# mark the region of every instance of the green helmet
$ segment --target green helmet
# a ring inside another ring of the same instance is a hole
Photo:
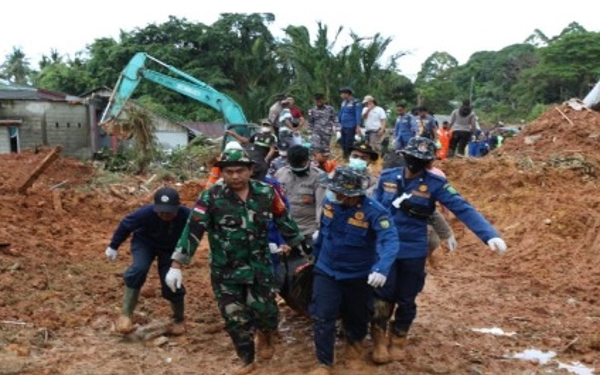
[[[231,149],[225,149],[221,154],[220,159],[215,165],[220,168],[230,166],[250,166],[254,163],[248,155],[243,149],[229,148]]]
[[[412,156],[417,159],[424,160],[436,160],[436,145],[431,139],[417,136],[410,139],[407,146],[401,150],[401,153]]]
[[[365,195],[369,182],[368,178],[365,174],[346,166],[342,166],[335,169],[333,173],[329,175],[325,174],[321,175],[319,180],[320,184],[326,187],[333,192],[341,194],[350,197]]]

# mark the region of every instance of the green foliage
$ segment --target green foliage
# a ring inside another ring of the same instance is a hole
[[[277,40],[269,29],[276,16],[269,13],[226,13],[210,26],[171,16],[166,22],[122,31],[117,39],[107,37],[95,39],[79,54],[72,58],[61,55],[60,51],[53,50],[39,62],[39,70],[32,69],[23,50],[15,47],[0,66],[0,78],[72,94],[78,94],[100,87],[114,87],[120,73],[135,53],[145,52],[205,82],[231,97],[240,104],[249,120],[255,122],[265,117],[276,93],[286,92],[296,97],[296,104],[305,110],[313,105],[313,94],[320,91],[333,106],[339,105],[338,87],[350,85],[359,99],[366,94],[373,95],[383,107],[395,111],[395,103],[403,102],[410,106],[421,103],[438,114],[448,113],[464,99],[471,98],[478,114],[485,121],[512,121],[533,117],[543,106],[573,97],[583,97],[600,76],[600,34],[586,30],[576,22],[571,23],[557,35],[550,36],[538,29],[522,43],[512,44],[498,51],[479,51],[474,53],[465,64],[459,65],[457,60],[447,52],[437,51],[426,59],[414,83],[398,72],[398,61],[405,55],[404,51],[388,51],[393,38],[381,35],[361,36],[349,32],[350,42],[342,43],[345,27],[333,30],[319,22],[313,36],[305,25],[285,26],[283,39]],[[134,98],[159,115],[178,121],[222,121],[222,114],[198,102],[152,82],[142,81],[134,93]]]

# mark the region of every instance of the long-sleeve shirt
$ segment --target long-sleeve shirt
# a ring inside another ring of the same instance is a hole
[[[370,272],[376,272],[387,275],[396,257],[399,246],[397,231],[386,209],[375,201],[367,197],[363,197],[360,203],[354,207],[347,207],[325,200],[321,217],[319,233],[313,247],[313,253],[316,259],[315,266],[327,274],[337,279],[346,279],[366,277]]]
[[[342,101],[340,110],[338,114],[338,119],[340,124],[342,128],[354,128],[361,124],[362,118],[362,106],[359,101],[353,98]]]
[[[268,184],[252,180],[249,183],[250,190],[245,201],[221,181],[201,193],[194,207],[177,245],[172,257],[175,261],[185,264],[190,262],[205,232],[208,232],[210,251],[210,260],[211,276],[215,282],[241,284],[262,283],[275,286],[271,268],[270,253],[268,246],[267,231],[269,222],[273,221],[288,245],[293,247],[299,244],[304,238],[300,233],[296,224],[292,219],[281,198]]]
[[[157,250],[169,251],[173,251],[182,232],[191,210],[184,206],[180,206],[176,216],[172,221],[167,221],[163,220],[154,212],[153,205],[151,204],[142,207],[135,211],[129,214],[122,220],[114,233],[109,246],[114,249],[117,250],[124,241],[133,233],[132,241],[140,241]]]

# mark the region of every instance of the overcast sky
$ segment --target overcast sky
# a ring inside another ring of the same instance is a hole
[[[555,35],[574,20],[590,31],[598,31],[600,0],[585,0],[570,2],[551,0],[505,0],[497,1],[435,0],[380,2],[374,1],[360,2],[312,0],[287,1],[245,0],[214,1],[169,0],[165,1],[111,0],[95,1],[49,0],[11,1],[2,4],[3,11],[0,17],[0,62],[16,46],[22,48],[33,64],[53,48],[64,54],[73,54],[100,37],[118,37],[119,30],[126,30],[166,21],[169,15],[209,24],[217,20],[221,12],[269,12],[275,14],[276,19],[271,31],[280,37],[282,28],[290,24],[306,26],[315,31],[317,21],[322,21],[332,32],[341,26],[362,36],[369,36],[377,33],[394,38],[388,52],[406,51],[410,54],[400,59],[400,72],[413,79],[426,58],[436,51],[445,51],[456,57],[461,64],[466,62],[473,52],[485,50],[498,50],[506,46],[524,41],[537,27],[549,36]]]

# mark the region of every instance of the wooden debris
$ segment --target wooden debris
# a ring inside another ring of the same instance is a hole
[[[70,180],[65,180],[57,184],[52,186],[51,188],[50,186],[50,190],[53,190],[58,188],[68,183],[69,181]]]
[[[55,146],[51,151],[42,161],[21,185],[17,190],[19,193],[24,194],[33,184],[49,166],[51,163],[57,159],[62,148],[61,146]]]
[[[143,341],[149,341],[169,333],[171,325],[171,321],[161,321],[154,323],[143,326],[138,327],[132,335]]]
[[[126,200],[128,199],[113,186],[109,186],[109,192],[114,196],[122,200]]]
[[[61,194],[59,190],[54,190],[52,191],[53,199],[53,203],[55,212],[59,215],[63,215],[65,212],[63,208],[62,203]]]
[[[558,111],[562,116],[563,117],[573,126],[574,126],[574,124],[570,118],[562,111],[557,107],[554,107],[554,109]]]

